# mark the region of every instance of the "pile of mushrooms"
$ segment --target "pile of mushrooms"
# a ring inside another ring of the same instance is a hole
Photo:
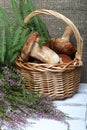
[[[23,47],[21,53],[21,58],[25,61],[29,61],[30,56],[31,57],[37,60],[34,61],[38,61],[40,62],[49,64],[52,63],[50,64],[63,63],[67,63],[71,61],[72,61],[73,57],[74,58],[76,51],[75,47],[73,46],[71,42],[69,42],[70,38],[73,34],[73,33],[70,27],[68,25],[65,29],[65,30],[62,37],[60,38],[55,38],[45,44],[44,46],[40,47],[38,43],[41,37],[37,32],[32,33],[28,38]]]

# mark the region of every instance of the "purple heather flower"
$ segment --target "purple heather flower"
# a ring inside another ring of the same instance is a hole
[[[7,119],[9,119],[10,120],[5,120],[1,114],[0,117],[0,121],[9,124],[13,129],[13,127],[16,128],[18,127],[18,130],[21,130],[20,125],[24,125],[28,122],[27,121],[26,119],[30,117],[35,118],[42,117],[40,118],[54,119],[59,121],[66,122],[64,115],[60,110],[57,110],[52,101],[47,95],[40,95],[40,94],[33,91],[28,90],[30,89],[25,89],[23,86],[23,82],[25,82],[24,77],[21,76],[18,70],[13,67],[3,67],[2,69],[3,77],[4,78],[0,79],[0,108],[2,108],[3,106],[4,113]],[[15,95],[16,94],[18,95]]]

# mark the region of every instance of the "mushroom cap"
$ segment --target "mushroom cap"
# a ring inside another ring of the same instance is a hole
[[[29,36],[24,45],[21,52],[21,57],[24,61],[28,61],[30,53],[33,47],[38,36],[39,36],[37,32],[35,32],[30,35]]]

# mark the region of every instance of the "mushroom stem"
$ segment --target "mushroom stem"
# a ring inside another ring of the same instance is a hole
[[[45,46],[40,47],[38,43],[36,41],[31,51],[30,56],[31,56],[45,63],[53,63],[51,64],[56,63],[58,63],[60,60],[58,54],[57,54],[52,50],[49,48]]]
[[[72,37],[73,33],[72,29],[68,26],[65,28],[65,30],[61,38],[62,39],[68,42],[69,42],[70,38]]]

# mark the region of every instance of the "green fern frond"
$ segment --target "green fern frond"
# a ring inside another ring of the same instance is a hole
[[[32,2],[32,0],[27,0],[27,3],[30,8],[31,12],[35,10],[36,9]]]
[[[13,41],[13,46],[17,44],[20,38],[22,31],[22,27],[18,26],[20,27],[16,28]]]
[[[17,41],[15,45],[14,43],[12,47],[14,48],[11,48],[11,52],[9,49],[11,55],[13,56],[10,58],[10,63],[13,63],[17,57],[20,53],[20,51],[28,36],[28,29],[26,28],[27,29],[23,29],[20,36],[19,37],[18,41]]]
[[[43,37],[48,41],[52,40],[51,39],[51,36],[50,36],[47,28],[45,24],[41,19],[39,16],[35,16],[35,18],[34,16],[32,21],[34,22],[34,26],[36,27],[36,31]],[[32,2],[32,0],[27,0],[28,4],[29,7],[31,12],[35,10],[36,9]],[[44,44],[40,42],[39,44],[40,46],[44,45]],[[45,44],[45,41],[44,42]],[[40,43],[41,43],[41,44],[40,45]]]
[[[20,40],[20,44],[22,47],[25,42],[29,34],[29,29],[27,28],[25,29],[23,29]]]
[[[6,31],[4,27],[3,26],[1,33],[1,37],[0,41],[1,39],[0,44],[0,62],[3,63],[5,62],[5,58],[6,50]]]
[[[9,34],[7,40],[8,38],[7,42],[8,41],[7,54],[7,58],[9,62],[11,62],[14,56],[13,54],[14,46],[15,45],[19,44],[19,40],[21,33],[22,29],[21,31],[21,27],[18,27],[15,31],[15,26],[14,28],[10,28],[10,32]],[[15,34],[12,34],[12,38],[11,36],[10,38],[11,34],[10,35],[11,32]]]
[[[22,27],[19,26],[19,27],[13,30],[14,32],[14,36],[12,40],[12,42],[9,49],[10,49],[11,52],[13,48],[14,49],[13,47],[18,44],[19,44],[19,40],[22,32]],[[11,31],[12,31],[12,30],[11,29]]]
[[[12,47],[13,43],[14,36],[15,30],[15,26],[11,26],[5,31],[7,32],[6,35],[7,46],[7,50],[8,50]],[[8,52],[7,51],[7,53],[8,53]]]
[[[17,19],[20,26],[23,26],[23,20],[21,16],[20,11],[18,7],[18,2],[17,4],[16,0],[11,0],[12,9],[16,18]]]
[[[20,51],[26,40],[29,34],[28,33],[28,29],[23,29],[21,34],[18,40],[18,43],[14,44],[13,47],[12,49],[11,47],[11,50],[13,54],[13,56],[16,52],[20,52]]]
[[[14,25],[14,21],[11,17],[7,12],[6,10],[1,7],[0,8],[0,19],[2,19],[11,25]]]
[[[9,27],[6,31],[6,43],[7,41],[6,48],[6,62],[9,63],[10,59],[10,57],[12,57],[10,50],[9,52],[10,47],[12,47],[14,36],[15,31],[15,27],[13,26],[9,26]]]
[[[23,20],[24,20],[24,19],[29,13],[30,12],[28,7],[28,3],[26,2],[24,1],[26,0],[19,0],[19,6],[21,15]]]
[[[12,56],[10,59],[9,63],[13,63],[16,59],[20,52],[17,52],[13,55]]]
[[[7,26],[7,24],[4,20],[0,19],[0,26],[3,27]]]
[[[15,30],[15,26],[10,26],[8,31],[9,33],[8,37],[10,38],[8,38],[9,42],[8,44],[10,48],[11,45],[12,46],[13,41],[14,37]]]
[[[34,23],[36,27],[39,34],[41,33],[41,29],[39,25],[39,23],[36,15],[34,18],[33,16]],[[35,6],[34,8],[33,4],[31,0],[27,0],[28,5],[31,12],[35,10]]]

